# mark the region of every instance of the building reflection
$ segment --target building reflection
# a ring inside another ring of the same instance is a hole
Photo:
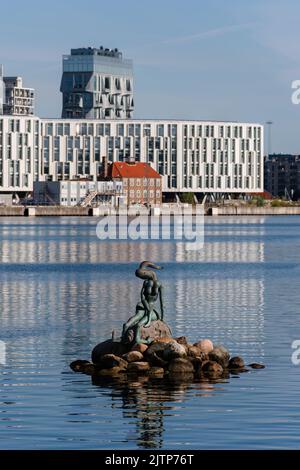
[[[264,309],[265,285],[263,265],[265,259],[264,226],[261,219],[251,218],[252,223],[238,224],[230,220],[220,222],[210,221],[207,226],[204,247],[199,251],[186,251],[186,244],[169,241],[117,242],[100,242],[95,235],[95,221],[60,218],[6,223],[1,220],[0,245],[1,314],[1,340],[8,341],[7,360],[14,365],[16,375],[31,367],[33,377],[49,366],[66,371],[70,362],[75,359],[88,358],[93,345],[111,336],[112,329],[119,333],[123,322],[132,314],[139,297],[141,281],[134,277],[135,266],[142,260],[149,259],[165,264],[165,270],[159,274],[165,288],[166,318],[176,336],[186,335],[192,342],[203,337],[211,337],[215,343],[223,343],[235,354],[242,354],[248,362],[264,360]],[[191,389],[201,396],[212,395],[222,384],[202,383],[182,383],[162,384],[158,381],[139,381],[134,384],[100,382],[99,393],[109,390],[112,404],[120,399],[124,420],[134,420],[135,433],[126,437],[144,448],[162,447],[165,418],[174,414]],[[60,374],[63,385],[73,394],[74,383],[66,380],[67,374]],[[74,393],[72,405],[76,398]]]
[[[5,230],[9,231],[8,225],[2,233],[0,276],[2,285],[2,329],[28,329],[28,333],[39,329],[41,333],[59,327],[62,335],[58,335],[57,341],[61,340],[64,354],[75,354],[103,339],[111,336],[112,329],[119,333],[122,324],[132,314],[138,299],[141,282],[133,276],[136,264],[144,259],[161,260],[166,269],[159,274],[164,285],[167,319],[176,335],[186,335],[192,340],[210,336],[215,342],[223,342],[237,352],[252,349],[258,357],[264,355],[264,273],[258,266],[264,262],[264,226],[256,218],[253,222],[245,236],[245,226],[238,224],[207,224],[207,235],[203,249],[199,251],[185,251],[184,243],[164,242],[101,242],[95,238],[95,223],[82,222],[78,225],[64,223],[38,224],[28,228],[26,224],[13,226],[11,240],[6,239]]]

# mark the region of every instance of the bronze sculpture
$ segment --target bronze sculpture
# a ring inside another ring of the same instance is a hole
[[[123,326],[122,339],[123,343],[149,344],[154,340],[151,338],[143,339],[141,336],[141,327],[148,328],[152,322],[158,320],[163,321],[164,312],[163,297],[163,290],[162,286],[158,280],[155,272],[149,269],[161,270],[163,268],[149,261],[143,261],[135,272],[135,275],[144,281],[141,291],[141,300],[137,305],[135,315],[130,318]],[[159,310],[155,305],[158,299],[160,304]]]

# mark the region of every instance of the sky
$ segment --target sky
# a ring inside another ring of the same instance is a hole
[[[45,2],[34,0],[16,0],[12,3],[0,0],[0,61],[4,66],[4,75],[22,75],[25,85],[36,89],[36,114],[41,117],[59,117],[61,112],[61,95],[59,89],[62,70],[61,57],[75,47],[118,47],[127,58],[133,59],[134,67],[135,118],[198,119],[227,120],[265,123],[272,120],[271,152],[300,153],[300,106],[292,103],[292,82],[300,79],[300,2],[296,0],[153,0],[49,0]]]

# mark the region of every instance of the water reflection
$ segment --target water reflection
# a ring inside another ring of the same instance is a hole
[[[182,408],[190,393],[195,394],[199,397],[208,397],[214,393],[217,386],[218,392],[222,391],[220,384],[225,383],[226,378],[214,380],[197,380],[195,382],[193,377],[184,376],[171,379],[156,379],[145,376],[137,376],[133,379],[125,375],[117,378],[92,377],[92,384],[102,389],[110,389],[111,407],[120,406],[123,411],[123,416],[124,420],[134,423],[135,430],[127,433],[127,439],[128,443],[134,442],[141,449],[162,448],[164,440],[164,433],[166,430],[165,419],[175,416],[178,410]]]
[[[66,442],[71,445],[95,444],[93,436],[106,428],[111,440],[147,448],[163,447],[174,423],[182,430],[186,408],[200,405],[191,404],[194,396],[209,397],[228,389],[228,383],[195,382],[171,383],[141,379],[131,383],[94,382],[90,386],[88,376],[80,379],[80,394],[76,395],[78,387],[67,372],[70,361],[80,358],[88,358],[92,347],[100,341],[111,336],[112,329],[119,333],[122,324],[132,313],[139,297],[140,281],[133,276],[137,263],[146,258],[164,263],[165,269],[160,276],[165,288],[166,318],[176,336],[186,335],[191,342],[209,336],[217,343],[223,343],[234,353],[242,354],[248,362],[263,360],[265,352],[265,226],[263,219],[239,220],[207,221],[205,245],[201,251],[186,251],[186,244],[166,241],[120,242],[100,242],[95,235],[95,219],[48,218],[44,219],[0,219],[1,340],[7,342],[7,366],[0,379],[0,402],[6,419],[18,426],[19,432],[10,430],[0,418],[0,437],[15,447],[26,441],[23,430],[28,429],[29,441],[33,435],[40,447],[48,445],[47,434],[51,425],[54,444]],[[112,422],[112,406],[117,406],[122,415]],[[72,414],[83,418],[68,428]],[[128,430],[130,422],[134,424],[133,435]],[[68,405],[57,410],[60,401]],[[47,422],[47,431],[40,425]],[[94,414],[89,414],[92,402]],[[97,403],[92,401],[97,392]]]

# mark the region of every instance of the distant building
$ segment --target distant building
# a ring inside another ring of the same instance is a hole
[[[127,59],[123,59],[122,54],[118,49],[105,49],[101,47],[98,49],[89,47],[85,48],[71,49],[71,54],[63,56],[63,72],[60,91],[61,90],[63,97],[62,118],[67,118],[80,119],[84,118],[93,119],[102,119],[131,118],[134,107],[133,94],[133,68],[132,61]]]
[[[123,203],[123,186],[121,181],[100,181],[78,180],[66,180],[68,181],[42,182],[34,182],[34,202],[38,204],[43,204],[71,206],[79,205],[83,206],[98,205],[104,204],[108,205],[117,206],[121,203]]]
[[[115,181],[121,181],[123,185],[124,200],[125,204],[129,205],[138,204],[156,206],[160,206],[162,203],[162,176],[157,172],[147,163],[137,162],[131,161],[133,162],[115,162],[109,165],[108,172],[108,177]]]
[[[3,108],[3,114],[9,115],[13,115],[30,116],[34,115],[34,105],[35,93],[33,88],[27,88],[23,87],[22,78],[20,77],[4,77],[3,78],[5,93]]]
[[[300,198],[300,155],[280,154],[272,154],[265,160],[264,169],[264,188],[275,197],[284,197],[295,200]]]
[[[4,89],[3,72],[3,65],[0,64],[0,115],[4,114],[3,113],[4,95]]]
[[[110,162],[124,162],[131,160],[148,164],[162,176],[162,191],[169,196],[189,192],[195,193],[201,197],[205,194],[247,194],[263,192],[264,176],[263,126],[257,123],[224,122],[220,121],[144,120],[129,119],[119,120],[108,120],[42,119],[37,117],[15,116],[0,116],[0,192],[16,192],[20,194],[33,191],[33,181],[48,181],[69,180],[85,178],[96,181],[101,172],[102,163],[101,158],[105,154]]]

